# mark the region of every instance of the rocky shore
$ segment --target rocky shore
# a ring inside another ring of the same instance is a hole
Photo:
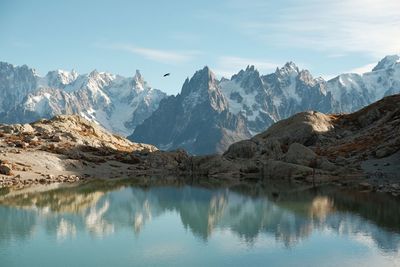
[[[78,116],[57,116],[50,120],[43,120],[30,124],[0,125],[0,188],[22,189],[27,187],[54,184],[70,184],[92,179],[137,178],[153,177],[160,179],[173,176],[188,179],[205,179],[228,183],[247,183],[286,182],[293,186],[317,186],[323,184],[334,184],[340,186],[350,187],[363,191],[387,192],[395,196],[400,196],[400,104],[400,95],[394,95],[383,99],[355,113],[328,115],[312,111],[300,113],[274,124],[266,131],[250,139],[234,143],[223,155],[191,156],[183,150],[168,152],[160,151],[152,145],[134,143],[124,138],[109,133],[99,126]]]

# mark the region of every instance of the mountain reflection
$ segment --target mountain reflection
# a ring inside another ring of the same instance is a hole
[[[398,251],[400,244],[399,226],[400,208],[396,200],[377,195],[376,199],[352,193],[335,191],[317,192],[307,191],[282,195],[273,201],[267,194],[249,195],[226,189],[210,189],[186,186],[180,187],[154,187],[146,188],[134,187],[100,188],[93,186],[85,188],[55,190],[47,193],[29,194],[2,198],[0,204],[0,245],[6,245],[8,240],[16,239],[20,240],[29,239],[39,224],[43,224],[47,234],[61,240],[74,237],[81,232],[86,232],[96,237],[106,236],[123,229],[131,229],[135,235],[139,235],[143,228],[153,220],[169,212],[174,212],[179,215],[183,226],[201,239],[206,240],[217,230],[228,230],[250,244],[262,234],[272,235],[279,242],[290,248],[311,235],[313,231],[327,229],[341,235],[361,236],[373,240],[378,247],[384,250]]]

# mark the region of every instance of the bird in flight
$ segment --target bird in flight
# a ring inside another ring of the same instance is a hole
[[[170,73],[167,73],[162,76],[164,77],[170,76]]]

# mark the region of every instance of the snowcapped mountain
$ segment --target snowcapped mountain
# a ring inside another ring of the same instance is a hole
[[[314,78],[308,70],[300,70],[293,62],[289,62],[271,74],[261,75],[252,65],[240,71],[229,79],[223,78],[218,81],[208,67],[196,72],[192,78],[185,81],[180,94],[165,99],[160,103],[159,107],[151,116],[138,126],[129,138],[136,141],[153,144],[162,149],[170,149],[183,148],[194,154],[204,154],[225,151],[230,144],[256,134],[263,131],[275,122],[302,111],[315,110],[326,113],[339,112],[352,112],[377,100],[384,96],[400,92],[400,65],[398,56],[387,56],[379,62],[373,70],[362,75],[354,74],[342,74],[328,81],[321,78]]]
[[[264,131],[268,126],[277,121],[290,116],[298,112],[311,109],[315,109],[325,112],[329,112],[337,109],[333,100],[331,93],[326,91],[326,82],[321,79],[314,79],[307,70],[299,70],[297,66],[292,62],[288,62],[281,68],[277,68],[274,73],[262,76],[254,68],[254,66],[248,67],[237,74],[232,76],[231,80],[223,79],[220,84],[223,92],[229,100],[229,111],[235,114],[242,114],[247,120],[249,130],[254,134]]]
[[[25,64],[24,66],[16,67],[8,63],[0,62],[0,113],[4,113],[15,107],[19,103],[22,101],[27,94],[34,91],[37,87],[37,76],[34,70],[29,68]]]
[[[161,99],[165,98],[166,94],[156,89],[151,88],[144,80],[139,71],[132,77],[127,78],[120,76],[94,70],[90,73],[81,75],[74,71],[69,72],[60,70],[51,71],[44,77],[40,77],[31,69],[26,66],[18,67],[5,63],[0,63],[0,93],[3,100],[0,104],[0,121],[8,123],[20,123],[29,122],[42,118],[49,118],[58,114],[78,114],[90,120],[98,123],[110,131],[124,135],[128,135],[156,109]]]
[[[218,81],[208,67],[205,67],[201,70],[197,71],[191,79],[186,79],[183,85],[181,93],[176,96],[171,96],[161,101],[157,110],[147,119],[141,125],[137,126],[133,134],[127,138],[138,141],[145,140],[149,143],[155,144],[162,149],[168,149],[183,148],[191,153],[200,154],[206,154],[216,152],[222,152],[227,146],[233,142],[247,138],[251,135],[246,126],[244,117],[229,112],[229,102],[222,92]]]
[[[332,93],[334,98],[338,101],[341,111],[348,112],[354,111],[360,108],[378,100],[385,96],[394,94],[400,92],[400,58],[397,54],[391,56],[387,56],[380,61],[372,70],[361,75],[352,73],[348,74],[342,74],[332,79],[327,82],[327,89]]]
[[[80,75],[74,71],[51,71],[42,78],[27,66],[16,67],[10,64],[0,62],[0,122],[13,123],[23,123],[60,114],[78,114],[103,126],[113,132],[128,136],[135,141],[153,144],[162,149],[184,148],[194,154],[204,154],[225,151],[230,144],[250,137],[266,129],[275,122],[302,111],[315,110],[326,113],[337,112],[351,112],[378,100],[382,97],[400,92],[400,56],[385,56],[371,71],[361,75],[352,73],[342,74],[328,81],[321,78],[314,78],[308,70],[301,70],[293,62],[289,62],[272,73],[263,76],[251,65],[229,78],[217,79],[208,66],[196,72],[191,79],[186,79],[179,95],[167,97],[165,93],[149,87],[138,70],[133,77],[127,78],[109,73],[94,71],[88,74]]]

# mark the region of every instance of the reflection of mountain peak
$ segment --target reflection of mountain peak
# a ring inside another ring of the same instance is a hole
[[[303,192],[299,194],[281,195],[278,202],[274,202],[265,197],[248,196],[227,190],[212,190],[186,186],[188,187],[155,187],[144,190],[136,187],[126,188],[116,191],[109,187],[80,190],[74,189],[65,189],[44,193],[4,198],[1,203],[9,208],[0,207],[0,237],[27,238],[41,221],[35,218],[42,215],[41,210],[47,207],[48,212],[44,218],[46,231],[63,239],[82,231],[87,231],[95,236],[101,236],[114,233],[122,229],[129,229],[139,234],[145,225],[150,232],[161,225],[178,228],[183,226],[204,240],[208,240],[214,231],[224,229],[251,244],[255,242],[260,235],[272,235],[286,246],[294,246],[302,239],[309,237],[316,230],[330,229],[334,232],[340,232],[351,236],[357,233],[363,233],[371,237],[382,249],[399,250],[400,235],[387,231],[379,225],[372,223],[374,218],[380,224],[386,222],[397,227],[394,232],[399,232],[400,209],[396,203],[380,206],[381,200],[365,199],[342,193],[335,193],[332,197],[322,194],[316,196],[311,192]],[[181,222],[181,225],[171,224],[171,215]],[[356,213],[366,216],[368,220],[352,213],[354,207],[358,207]],[[19,206],[25,209],[12,209]],[[27,220],[20,220],[25,216]]]

